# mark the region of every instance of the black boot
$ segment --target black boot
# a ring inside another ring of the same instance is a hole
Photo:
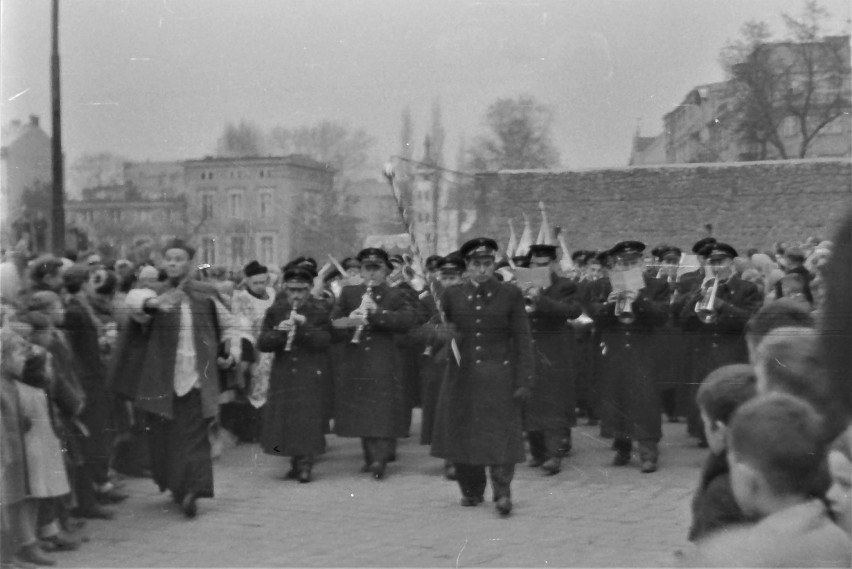
[[[622,466],[627,465],[630,461],[632,444],[630,439],[622,438],[616,438],[613,444],[614,451],[616,449],[616,454],[613,460],[613,465],[618,466]]]

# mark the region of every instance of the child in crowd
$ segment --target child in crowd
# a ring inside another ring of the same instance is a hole
[[[818,476],[827,450],[817,412],[806,402],[785,393],[770,393],[756,398],[744,404],[734,416],[729,427],[728,444],[728,459],[732,487],[737,502],[744,513],[761,520],[754,525],[734,531],[720,533],[700,544],[700,565],[735,567],[850,567],[852,563],[852,546],[848,535],[832,520],[824,503],[810,496],[814,478]]]
[[[722,367],[710,373],[700,386],[696,397],[707,436],[710,452],[701,473],[700,483],[692,502],[693,521],[688,534],[689,541],[696,541],[730,525],[745,522],[747,518],[736,502],[731,486],[728,466],[726,437],[729,423],[735,411],[744,403],[756,395],[755,378],[752,368],[745,364],[734,364]]]
[[[791,327],[814,328],[816,324],[812,313],[800,304],[790,300],[782,298],[763,307],[747,322],[745,330],[746,341],[749,353],[749,360],[753,365],[756,349],[767,334],[780,327]]]
[[[828,454],[828,463],[832,484],[826,496],[832,514],[836,523],[852,537],[852,425],[845,430],[843,434],[834,441]]]

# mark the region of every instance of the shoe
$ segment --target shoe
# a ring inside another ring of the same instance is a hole
[[[55,565],[56,561],[47,555],[41,549],[37,543],[33,543],[23,547],[18,552],[17,557],[25,562],[41,566],[51,566]]]
[[[63,535],[61,532],[48,538],[40,539],[41,543],[40,544],[43,550],[48,552],[71,551],[77,550],[79,548],[80,542]]]
[[[656,472],[658,468],[656,460],[644,459],[641,464],[641,473],[651,473]]]
[[[62,520],[62,528],[65,532],[69,533],[73,533],[77,532],[81,530],[85,527],[86,523],[86,519],[81,519],[68,517],[67,519]]]
[[[481,504],[485,499],[481,496],[475,496],[473,497],[463,497],[460,502],[461,506],[466,507],[473,507]]]
[[[450,463],[451,464],[445,464],[444,471],[444,477],[448,480],[453,481],[457,480],[457,476],[456,469],[454,465]]]
[[[297,479],[299,474],[297,470],[295,468],[291,468],[285,475],[285,479],[292,480]]]
[[[311,472],[308,470],[301,470],[298,475],[298,479],[299,483],[309,483],[311,480]]]
[[[129,495],[118,491],[115,487],[106,491],[100,491],[96,492],[96,500],[102,504],[117,504],[127,499]]]
[[[613,466],[624,466],[628,464],[631,459],[631,455],[630,451],[618,450],[613,460]]]
[[[528,461],[528,466],[534,468],[540,467],[544,463],[544,459],[534,457]]]
[[[79,518],[113,520],[116,513],[97,504],[87,508],[76,508],[72,511],[72,515]]]
[[[512,509],[512,503],[510,498],[506,496],[502,496],[497,500],[496,505],[496,509],[501,516],[507,516],[511,513]]]
[[[572,438],[570,428],[561,440],[557,449],[561,456],[565,457],[569,455],[573,449]]]
[[[195,518],[197,514],[197,502],[198,496],[193,492],[188,492],[184,498],[181,503],[181,508],[186,518]]]
[[[561,460],[557,458],[550,458],[542,464],[542,469],[549,475],[555,475],[561,471]]]
[[[373,476],[377,481],[383,478],[385,473],[385,464],[381,462],[377,461],[371,464],[369,468],[373,475]]]

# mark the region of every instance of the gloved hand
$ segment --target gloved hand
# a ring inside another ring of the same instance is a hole
[[[527,387],[518,387],[513,394],[513,398],[518,401],[523,402],[527,401],[531,396],[531,389]]]

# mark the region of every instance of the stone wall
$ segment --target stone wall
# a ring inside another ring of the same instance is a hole
[[[708,234],[707,225],[712,226],[712,235],[744,251],[749,247],[768,248],[776,241],[800,241],[810,236],[829,238],[836,221],[852,204],[852,163],[848,160],[794,160],[766,162],[668,165],[580,171],[509,171],[479,174],[465,206],[476,210],[476,221],[459,241],[482,235],[496,237],[502,249],[508,241],[508,219],[512,217],[519,237],[523,226],[522,211],[530,217],[534,240],[540,225],[539,201],[545,202],[550,226],[561,226],[571,249],[604,249],[624,239],[640,239],[651,247],[664,242],[687,249],[696,241]]]

